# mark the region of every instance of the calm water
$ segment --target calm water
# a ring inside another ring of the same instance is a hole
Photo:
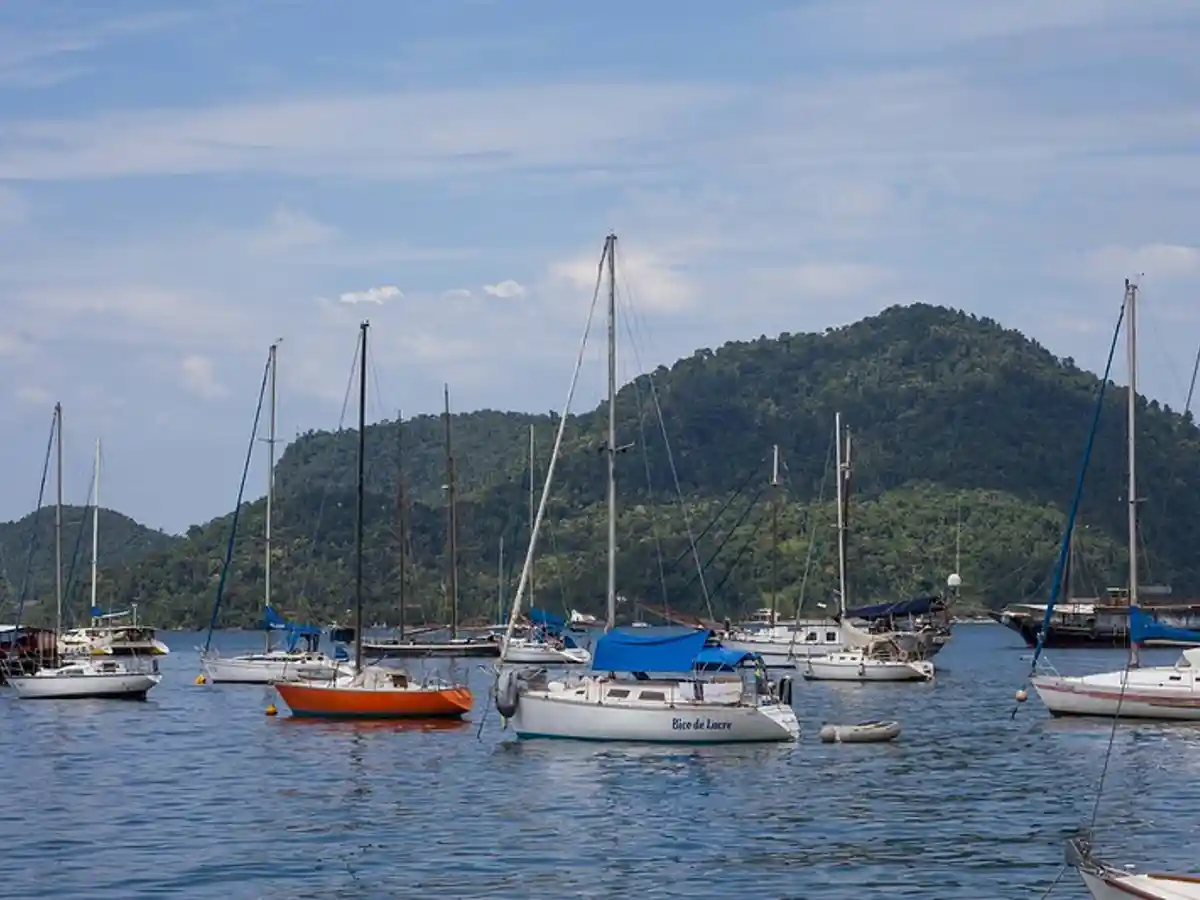
[[[805,732],[798,746],[682,749],[544,742],[514,743],[487,704],[487,679],[476,664],[459,663],[477,691],[471,721],[439,730],[390,724],[310,723],[262,714],[274,692],[259,686],[195,686],[197,634],[165,634],[173,653],[162,661],[165,678],[146,704],[103,702],[17,703],[0,687],[5,814],[0,821],[6,893],[20,897],[356,898],[430,896],[445,898],[686,897],[727,899],[731,892],[765,898],[1032,898],[1040,896],[1060,869],[1063,839],[1089,817],[1110,730],[1106,723],[1052,723],[1035,697],[1011,721],[1012,697],[1028,664],[1015,636],[997,626],[959,626],[934,685],[843,686],[796,684],[795,700]],[[1200,859],[1200,728],[1122,725],[1113,752],[1098,833],[1106,854],[1120,861],[1185,870]],[[815,733],[823,722],[897,718],[906,730],[894,746],[841,746],[820,744]],[[1121,665],[1120,652],[1059,651],[1051,657],[1065,673]],[[222,635],[227,651],[257,646],[258,636]],[[1070,872],[1053,897],[1086,897]]]

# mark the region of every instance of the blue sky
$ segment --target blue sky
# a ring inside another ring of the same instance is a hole
[[[728,340],[845,324],[895,303],[929,300],[992,316],[1092,368],[1101,367],[1124,276],[1142,273],[1142,387],[1181,408],[1200,331],[1200,164],[1200,6],[1188,0],[816,0],[807,3],[641,2],[211,0],[203,4],[37,2],[0,5],[0,521],[32,509],[52,406],[60,398],[66,411],[67,499],[86,499],[92,440],[105,440],[104,504],[173,531],[231,508],[267,345],[280,336],[280,433],[337,425],[360,318],[370,317],[378,381],[371,417],[438,410],[445,380],[456,408],[548,409],[562,403],[605,232],[619,232],[623,277],[639,317],[643,368]],[[604,386],[594,353],[579,403],[594,403]]]

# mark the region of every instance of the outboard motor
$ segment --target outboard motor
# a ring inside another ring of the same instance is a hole
[[[782,676],[777,683],[777,694],[779,701],[782,705],[791,706],[793,693],[793,681],[791,676]]]
[[[517,670],[511,668],[502,670],[498,677],[495,699],[495,704],[500,715],[507,719],[512,717],[516,712],[519,702],[519,676]]]

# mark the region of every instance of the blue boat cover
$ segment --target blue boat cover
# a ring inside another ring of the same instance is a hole
[[[694,666],[699,669],[726,671],[734,670],[745,661],[755,661],[762,658],[758,654],[741,650],[736,650],[720,646],[703,648],[696,656],[694,660]]]
[[[1180,643],[1191,643],[1200,644],[1200,631],[1187,629],[1158,622],[1153,615],[1138,607],[1131,607],[1130,612],[1130,631],[1132,640],[1136,643],[1142,643],[1148,641],[1170,641]]]
[[[941,598],[936,595],[926,595],[905,600],[888,603],[870,605],[846,611],[845,616],[849,618],[856,618],[866,620],[872,620],[896,616],[918,615],[925,615],[940,604]]]
[[[557,615],[551,612],[535,608],[531,608],[529,614],[530,622],[536,626],[540,627],[548,634],[556,635],[565,627],[566,621],[563,617]]]
[[[706,629],[689,630],[685,632],[638,634],[638,630],[614,630],[602,636],[595,645],[592,666],[593,670],[611,672],[643,672],[678,673],[691,671],[698,655],[705,647],[712,633]]]
[[[291,622],[285,619],[271,606],[266,606],[264,613],[264,629],[270,631],[285,631],[288,650],[294,649],[302,636],[320,636],[323,630],[319,627],[312,625],[303,625]]]

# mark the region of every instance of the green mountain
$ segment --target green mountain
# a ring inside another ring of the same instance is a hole
[[[54,611],[55,510],[51,505],[13,522],[0,523],[0,621],[10,621],[24,589],[28,621],[52,622]],[[181,538],[148,528],[117,512],[102,508],[99,513],[98,557],[104,569],[97,583],[97,597],[105,608],[124,603],[126,598],[116,595],[110,582],[111,572],[124,570],[143,558],[163,554],[186,542]],[[69,505],[62,508],[62,538],[64,605],[73,616],[88,614],[92,516],[90,508]]]
[[[723,617],[765,604],[773,582],[786,609],[802,597],[810,611],[831,596],[836,570],[829,465],[835,411],[853,431],[854,464],[850,548],[851,601],[872,602],[941,586],[953,567],[958,532],[965,607],[997,606],[1042,592],[1053,563],[1100,380],[994,321],[928,305],[914,304],[820,334],[787,334],[704,350],[624,387],[617,397],[618,442],[633,445],[619,456],[618,585],[627,600]],[[399,587],[398,472],[404,471],[410,505],[412,564],[405,591],[408,622],[446,620],[445,421],[426,415],[403,423],[368,426],[366,591],[370,618],[396,622]],[[356,431],[310,432],[289,446],[279,462],[272,581],[276,604],[294,614],[319,620],[345,616],[353,598],[354,463]],[[528,439],[532,424],[544,467],[556,423],[550,416],[484,411],[451,417],[458,497],[460,605],[464,618],[496,616],[499,541],[518,572],[528,538]],[[537,605],[601,612],[605,587],[605,407],[568,419],[533,584]],[[1200,562],[1191,551],[1200,540],[1200,433],[1192,421],[1155,402],[1139,400],[1139,464],[1147,580],[1172,585],[1179,596],[1200,587]],[[139,597],[161,625],[198,625],[207,621],[229,533],[230,516],[191,528],[186,539],[108,574],[118,596]],[[1079,590],[1124,582],[1124,389],[1110,385],[1081,513]],[[243,506],[221,622],[248,625],[258,619],[263,579],[263,501]],[[768,483],[771,445],[779,444],[785,472],[779,499],[777,556],[772,554]],[[687,537],[690,529],[705,569],[699,578]]]

